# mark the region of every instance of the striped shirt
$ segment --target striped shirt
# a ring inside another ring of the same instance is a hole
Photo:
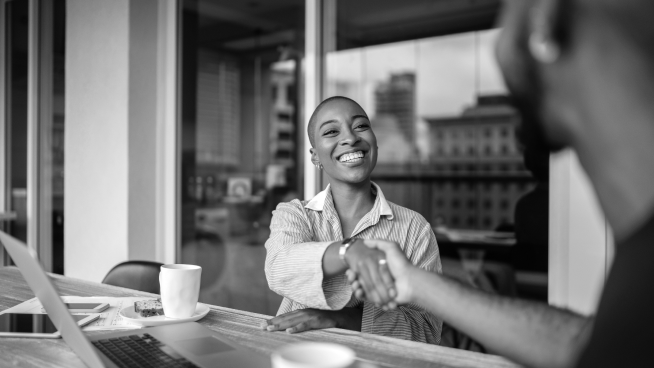
[[[265,273],[271,290],[284,297],[277,315],[300,309],[311,308],[329,310],[339,310],[345,307],[362,307],[362,332],[370,333],[439,345],[441,337],[442,321],[419,306],[412,304],[404,305],[393,311],[384,311],[373,304],[354,298],[345,274],[324,279],[322,269],[323,254],[330,244],[343,239],[340,220],[334,206],[329,184],[326,189],[309,201],[294,200],[287,203],[280,203],[274,212],[271,224],[271,234],[265,245],[267,250]],[[437,242],[429,223],[418,213],[385,200],[382,190],[373,182],[373,192],[377,194],[373,207],[359,222],[350,237],[365,239],[385,239],[398,243],[413,264],[423,269],[434,272],[442,272]]]

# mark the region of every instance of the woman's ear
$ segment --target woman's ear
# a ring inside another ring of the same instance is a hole
[[[311,158],[312,163],[315,165],[319,165],[320,163],[320,161],[316,151],[314,147],[310,148]]]

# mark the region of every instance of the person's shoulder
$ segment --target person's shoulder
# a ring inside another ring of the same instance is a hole
[[[421,227],[424,226],[429,225],[428,221],[419,213],[406,207],[404,207],[387,200],[387,202],[393,213],[393,217],[401,221],[405,221],[411,223],[412,225]]]
[[[298,199],[294,199],[288,202],[280,202],[277,206],[275,212],[279,211],[282,212],[287,212],[297,214],[304,214],[304,207],[309,201],[301,201]]]

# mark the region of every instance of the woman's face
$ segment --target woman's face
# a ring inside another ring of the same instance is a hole
[[[315,164],[322,163],[324,171],[334,180],[349,183],[360,183],[369,179],[370,175],[376,164],[377,158],[377,142],[367,115],[359,105],[349,100],[343,99],[336,99],[328,102],[321,107],[316,116],[316,122],[314,130],[315,147],[311,149],[312,160]]]

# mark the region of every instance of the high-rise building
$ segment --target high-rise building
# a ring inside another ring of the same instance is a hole
[[[415,144],[415,133],[416,129],[415,124],[416,99],[415,74],[411,72],[392,74],[389,81],[379,84],[375,90],[375,97],[376,117],[391,116],[395,118],[402,132],[411,144]]]
[[[206,50],[200,50],[198,57],[197,104],[197,117],[196,138],[197,150],[196,155],[198,164],[206,164],[232,166],[240,165],[239,151],[241,114],[240,109],[240,70],[238,65],[230,56]]]
[[[515,136],[515,131],[520,121],[518,113],[509,105],[506,96],[479,96],[476,106],[468,108],[459,116],[443,118],[424,118],[429,125],[431,146],[429,167],[445,179],[433,185],[432,216],[455,228],[469,228],[492,229],[500,225],[513,223],[513,209],[517,200],[534,186],[530,173],[524,167],[522,155]]]
[[[296,97],[295,92],[296,84],[293,70],[275,69],[273,67],[271,75],[272,98],[271,109],[270,149],[271,163],[285,166],[287,168],[291,168],[295,166],[295,136],[296,134],[294,122],[295,108],[294,102]]]

